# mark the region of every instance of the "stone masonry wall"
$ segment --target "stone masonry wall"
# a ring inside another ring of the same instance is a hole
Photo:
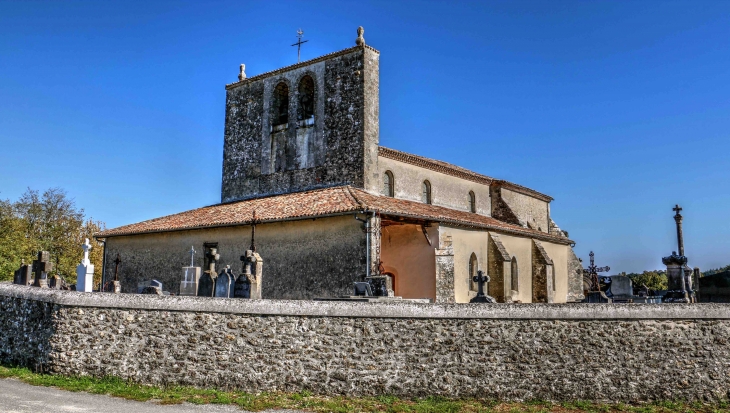
[[[68,375],[116,376],[138,382],[159,385],[177,384],[258,391],[310,391],[319,394],[473,397],[509,400],[602,400],[627,402],[658,400],[726,400],[730,387],[730,306],[721,304],[667,305],[489,304],[393,304],[222,299],[79,293],[0,284],[0,362],[43,366],[46,371]]]

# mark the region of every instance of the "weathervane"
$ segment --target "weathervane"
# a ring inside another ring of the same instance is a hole
[[[297,34],[298,42],[292,45],[293,46],[297,46],[298,48],[298,63],[300,63],[300,56],[301,46],[304,42],[305,43],[309,41],[307,40],[302,41],[302,37],[304,33],[300,28],[297,32]]]

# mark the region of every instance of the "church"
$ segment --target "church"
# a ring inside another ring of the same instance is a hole
[[[551,197],[521,185],[476,173],[458,166],[379,145],[379,51],[366,44],[360,27],[354,47],[248,78],[242,64],[238,81],[227,85],[221,196],[220,203],[99,232],[95,237],[104,243],[104,282],[118,275],[123,293],[134,293],[140,280],[161,280],[166,290],[175,293],[180,289],[181,267],[192,265],[208,268],[210,251],[216,250],[218,270],[229,266],[236,275],[242,271],[241,257],[252,244],[252,223],[255,227],[255,247],[263,262],[260,291],[263,299],[311,299],[353,295],[353,284],[374,276],[387,278],[392,295],[441,303],[468,303],[478,289],[473,279],[479,269],[490,277],[485,290],[499,302],[573,302],[583,299],[582,266],[572,249],[574,244],[551,218]],[[199,253],[191,255],[191,246]]]

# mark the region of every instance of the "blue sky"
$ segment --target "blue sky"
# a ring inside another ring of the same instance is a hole
[[[553,196],[552,217],[577,241],[576,252],[585,262],[593,249],[599,265],[611,265],[613,272],[662,268],[660,259],[676,248],[672,207],[677,202],[684,207],[686,252],[692,265],[705,269],[730,264],[730,69],[730,1],[656,1],[354,2],[293,2],[208,1],[204,2],[108,1],[0,1],[0,198],[16,199],[28,188],[63,187],[87,214],[113,227],[219,202],[220,192],[225,84],[236,80],[239,63],[245,63],[250,76],[296,62],[296,30],[301,27],[309,41],[301,48],[304,60],[354,45],[357,26],[364,25],[366,42],[381,51],[381,145],[451,162],[493,177],[513,181]]]

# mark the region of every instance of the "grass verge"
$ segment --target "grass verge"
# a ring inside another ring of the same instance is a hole
[[[582,401],[563,403],[532,401],[522,403],[481,400],[455,400],[438,397],[431,397],[419,399],[403,399],[391,396],[367,397],[337,397],[317,396],[305,391],[298,393],[267,393],[253,394],[236,391],[226,391],[178,386],[162,388],[142,385],[111,377],[101,379],[86,377],[69,377],[34,373],[26,368],[0,366],[0,378],[13,378],[32,385],[53,387],[74,392],[83,391],[94,394],[102,394],[138,401],[155,401],[162,404],[177,404],[185,402],[196,404],[232,404],[249,411],[260,411],[270,409],[289,409],[319,412],[379,412],[398,413],[403,412],[428,413],[487,412],[503,413],[522,412],[539,413],[598,412],[672,413],[679,412],[694,412],[709,413],[730,412],[730,405],[725,403],[713,404],[666,402],[639,405],[605,404]]]

